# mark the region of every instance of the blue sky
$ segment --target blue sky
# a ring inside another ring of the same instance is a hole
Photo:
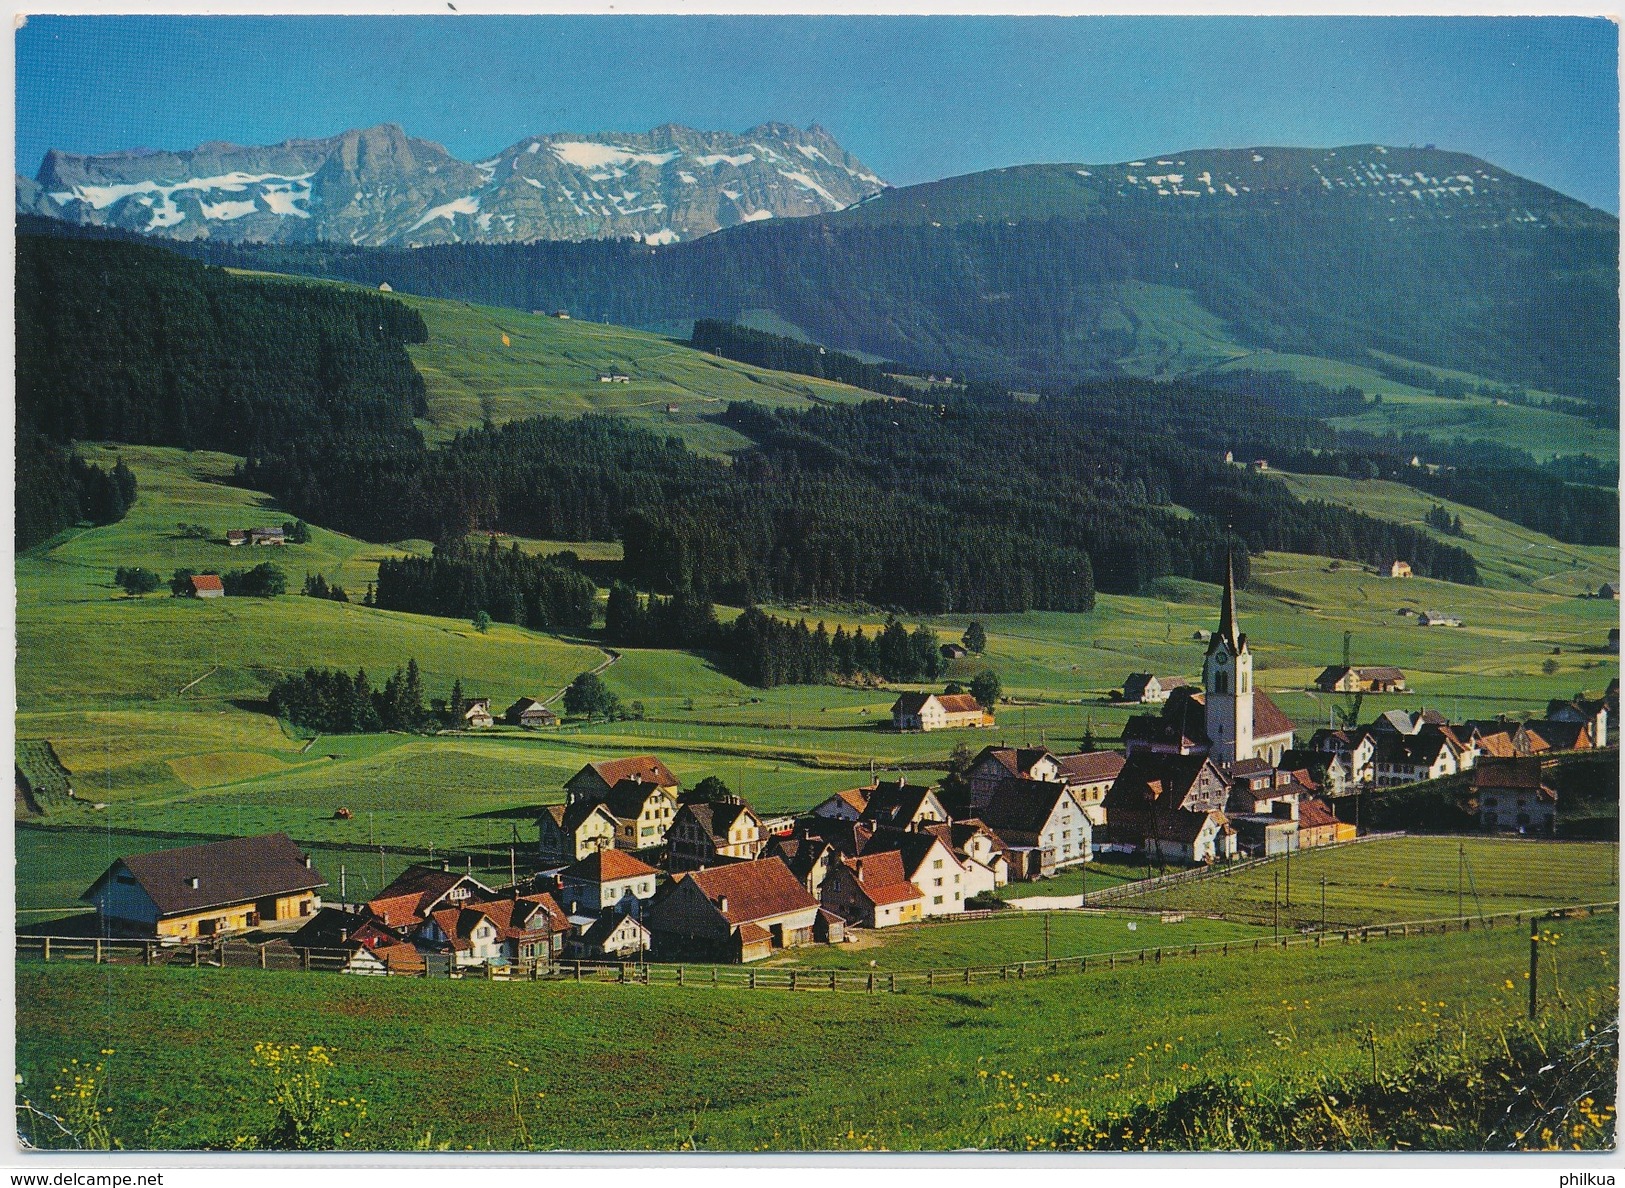
[[[120,17],[33,18],[17,35],[17,169],[31,175],[48,147],[87,154],[136,147],[184,149],[211,139],[257,144],[391,121],[472,161],[536,132],[642,131],[664,122],[737,131],[767,120],[821,124],[886,179],[898,185],[1030,161],[1112,162],[1192,148],[1266,145],[1429,144],[1475,154],[1609,211],[1619,209],[1617,30],[1606,20],[1573,18],[1377,18],[497,17],[439,17],[272,18]]]

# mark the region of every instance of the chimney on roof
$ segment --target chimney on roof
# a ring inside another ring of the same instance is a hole
[[[340,929],[339,937],[341,944],[346,943],[349,938],[349,931],[347,927]]]
[[[304,865],[308,870],[312,865],[312,859],[307,853],[304,857]]]
[[[188,886],[192,889],[200,889],[200,878],[197,876],[191,876],[186,880]]]
[[[728,896],[725,894],[719,897],[717,904],[718,910],[723,913],[727,913],[729,906]]]
[[[449,872],[449,860],[443,858],[441,862],[441,868],[443,872]]]

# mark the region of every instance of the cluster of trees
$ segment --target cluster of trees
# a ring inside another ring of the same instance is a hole
[[[276,565],[265,561],[247,570],[232,570],[219,573],[213,570],[194,571],[188,568],[176,569],[170,581],[171,592],[177,596],[191,595],[193,589],[191,579],[202,574],[213,574],[220,577],[226,596],[243,597],[274,597],[284,594],[287,588],[286,574]]]
[[[119,567],[115,573],[114,582],[132,597],[155,592],[162,583],[162,579],[156,572],[139,567]]]
[[[343,587],[335,583],[330,584],[322,574],[318,573],[314,575],[307,573],[302,591],[305,596],[327,599],[339,602],[349,602],[348,594]]]
[[[917,392],[876,365],[839,351],[831,351],[819,345],[714,319],[701,319],[695,322],[690,345],[696,349],[756,366],[833,380],[892,397],[906,397]]]
[[[1429,526],[1443,533],[1461,538],[1466,535],[1465,528],[1459,515],[1452,515],[1443,505],[1433,504],[1423,519]]]
[[[303,673],[284,677],[274,682],[268,695],[273,714],[304,728],[325,733],[362,733],[384,731],[419,731],[435,725],[436,717],[425,707],[423,683],[415,658],[410,660],[404,670],[398,668],[382,687],[374,690],[364,668],[351,676],[339,670],[309,668]]]
[[[612,720],[630,717],[640,721],[645,714],[642,702],[633,702],[630,707],[624,707],[618,695],[610,691],[597,673],[585,670],[577,676],[566,689],[562,698],[565,711],[571,715]]]
[[[17,548],[27,549],[83,521],[102,526],[122,519],[137,497],[136,475],[119,459],[107,470],[74,455],[70,444],[60,444],[32,429],[19,424],[16,449],[15,522]]]
[[[485,549],[457,539],[435,547],[431,557],[406,556],[381,561],[372,604],[381,608],[472,620],[483,611],[492,620],[556,632],[581,632],[592,626],[595,589],[590,578],[554,558],[526,555],[516,545],[503,550],[493,538]]]

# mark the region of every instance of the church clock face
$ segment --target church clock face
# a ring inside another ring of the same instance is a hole
[[[1215,665],[1223,667],[1227,662],[1227,657],[1222,651],[1215,656]]]

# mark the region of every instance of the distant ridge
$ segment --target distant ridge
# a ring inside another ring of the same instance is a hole
[[[625,237],[656,244],[676,243],[741,223],[828,213],[880,192],[887,185],[820,128],[766,123],[741,133],[705,132],[669,123],[645,133],[555,133],[524,138],[484,161],[468,163],[392,124],[267,146],[242,146],[216,140],[184,152],[136,150],[88,156],[49,151],[34,179],[18,178],[17,211],[179,240],[408,246],[463,242],[503,243]]]

